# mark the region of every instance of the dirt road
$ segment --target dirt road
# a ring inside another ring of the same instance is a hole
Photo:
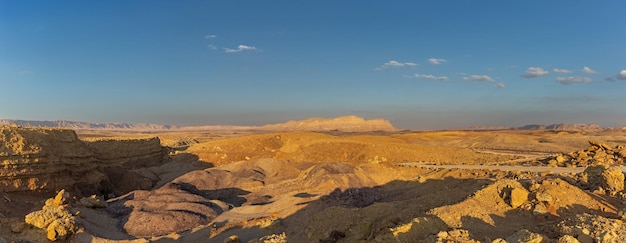
[[[402,167],[427,168],[457,169],[475,169],[490,170],[513,171],[542,172],[551,172],[556,174],[577,173],[583,172],[585,169],[585,167],[570,168],[564,167],[533,166],[524,166],[502,165],[437,165],[422,163],[410,162],[405,163],[399,163],[398,165]],[[626,172],[626,166],[620,166],[622,171]]]

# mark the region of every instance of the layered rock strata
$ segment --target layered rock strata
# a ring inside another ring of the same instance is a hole
[[[345,132],[385,131],[398,131],[388,120],[382,119],[376,119],[366,120],[363,118],[355,116],[344,116],[330,119],[326,118],[313,118],[295,121],[289,121],[285,123],[266,125],[259,128],[263,130],[282,131],[331,131],[335,130]]]
[[[98,170],[98,162],[94,154],[77,136],[73,130],[11,127],[0,127],[0,190],[5,192],[38,190],[47,191],[55,191],[65,188],[71,188],[82,185],[97,186],[107,177]]]
[[[148,139],[114,140],[102,140],[86,142],[87,146],[94,152],[97,159],[104,166],[122,166],[127,169],[133,169],[161,164],[167,158],[167,154],[161,145],[160,138],[150,138]]]

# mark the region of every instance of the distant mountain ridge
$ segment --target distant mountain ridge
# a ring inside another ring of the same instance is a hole
[[[292,120],[282,123],[270,124],[259,126],[212,125],[196,126],[183,126],[137,123],[93,123],[62,120],[50,121],[17,120],[7,119],[0,119],[0,126],[46,127],[59,128],[66,128],[76,130],[128,130],[151,131],[223,131],[227,130],[238,131],[248,130],[271,131],[334,131],[352,132],[373,131],[399,131],[388,120],[382,119],[371,119],[367,120],[361,117],[355,116],[343,116],[334,118],[311,118],[300,120]],[[495,126],[475,126],[450,130],[457,130],[480,131],[487,130],[507,130],[511,129],[522,130],[542,130],[565,131],[599,131],[607,129],[596,124],[574,124],[561,123],[548,125],[532,124],[519,127]],[[616,128],[626,130],[626,126]]]
[[[289,121],[283,123],[271,124],[260,126],[242,126],[220,125],[192,126],[181,126],[150,124],[114,123],[93,123],[69,121],[64,120],[50,121],[41,121],[0,119],[0,126],[46,127],[59,128],[66,128],[76,130],[130,130],[153,131],[195,131],[228,130],[252,130],[275,131],[334,131],[332,130],[347,132],[376,131],[398,131],[389,121],[384,119],[373,119],[369,120],[356,116],[345,116],[334,118],[311,118],[303,120]]]
[[[49,121],[16,120],[6,119],[0,120],[0,125],[9,126],[37,127],[67,128],[77,130],[94,129],[106,129],[113,130],[117,129],[142,130],[166,130],[177,129],[180,127],[169,125],[147,124],[116,123],[95,123],[79,122],[63,120]]]
[[[596,124],[571,124],[559,123],[561,124],[541,125],[527,125],[520,127],[516,129],[523,130],[544,130],[565,131],[598,131],[606,129]]]
[[[599,131],[607,129],[596,124],[574,124],[560,123],[558,124],[545,125],[537,124],[532,124],[526,125],[519,127],[495,126],[474,126],[466,128],[456,129],[454,130],[472,130],[476,131],[497,130],[508,130],[512,129],[517,130],[538,130],[561,131]]]
[[[329,131],[336,130],[348,132],[371,131],[397,131],[398,129],[393,126],[388,120],[382,119],[377,119],[365,120],[364,118],[356,116],[342,116],[344,117],[330,118],[311,118],[303,120],[289,121],[277,124],[272,124],[261,126],[261,129],[265,130],[284,131]]]

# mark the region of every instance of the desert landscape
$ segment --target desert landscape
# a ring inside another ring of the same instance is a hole
[[[379,243],[416,242],[439,243],[626,243],[626,37],[624,12],[626,1],[375,1],[183,1],[161,0],[108,1],[33,1],[0,1],[0,173],[0,243],[74,242],[79,243],[209,242],[224,243]]]
[[[144,124],[96,125],[86,123],[21,121],[3,120],[0,135],[0,158],[4,167],[0,170],[0,242],[398,242],[626,242],[626,193],[623,188],[626,151],[626,128],[604,128],[591,124],[565,124],[511,128],[475,128],[434,131],[399,130],[386,120],[348,116],[330,119],[317,118],[253,127],[228,126],[175,127]]]

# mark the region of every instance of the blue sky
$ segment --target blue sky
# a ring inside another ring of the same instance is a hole
[[[436,129],[486,125],[520,126],[526,124],[577,123],[596,123],[606,126],[626,125],[626,20],[623,16],[626,2],[616,1],[151,1],[0,1],[0,84],[3,88],[0,98],[0,119],[67,120],[94,122],[125,122],[185,125],[218,124],[255,125],[311,117],[331,117],[347,115],[389,119],[396,127],[412,129]]]

